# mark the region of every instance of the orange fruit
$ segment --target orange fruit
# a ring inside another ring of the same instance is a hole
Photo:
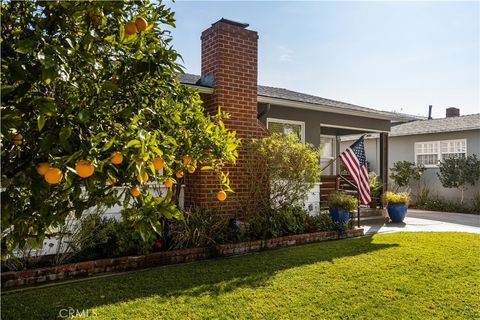
[[[117,165],[122,163],[123,161],[123,154],[117,151],[112,153],[111,161],[112,163]]]
[[[174,183],[174,180],[170,178],[167,178],[164,182],[165,187],[169,188],[173,188],[172,187]]]
[[[130,194],[134,197],[138,197],[140,194],[141,193],[139,188],[137,187],[135,187],[130,190]]]
[[[190,174],[193,174],[194,173],[196,169],[195,166],[191,165],[189,165],[188,164],[187,169]]]
[[[227,197],[227,195],[225,191],[219,191],[216,196],[219,201],[224,201]]]
[[[135,23],[137,30],[141,32],[146,30],[148,26],[148,24],[146,20],[142,17],[137,17],[135,21]]]
[[[124,27],[126,36],[127,35],[132,35],[136,33],[137,31],[137,27],[135,22],[131,21],[127,23],[126,23]]]
[[[190,164],[192,160],[190,156],[186,155],[185,154],[182,158],[183,162],[185,165],[189,165]]]
[[[158,157],[153,160],[153,163],[155,170],[161,170],[165,165],[164,160],[160,157]]]
[[[63,174],[61,170],[57,168],[53,167],[50,167],[46,172],[44,176],[44,180],[45,179],[47,183],[52,184],[57,184],[62,180],[63,176]]]
[[[38,174],[41,174],[39,175],[44,176],[50,167],[49,163],[40,163],[37,167],[36,169]]]
[[[17,133],[12,136],[12,140],[15,145],[19,145],[23,144],[23,136],[19,133]]]
[[[79,160],[76,164],[75,168],[77,175],[78,175],[83,178],[85,178],[89,177],[94,174],[95,168],[94,166],[90,161],[86,160]]]
[[[179,179],[183,178],[184,174],[184,172],[183,171],[180,171],[176,172],[176,177]]]
[[[147,182],[149,179],[149,177],[147,173],[144,173],[143,180],[140,174],[137,175],[137,181],[142,184]]]

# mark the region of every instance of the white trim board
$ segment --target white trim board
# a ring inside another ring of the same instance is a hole
[[[295,101],[291,100],[276,98],[263,96],[258,96],[256,100],[260,103],[264,103],[281,106],[297,108],[318,111],[330,112],[330,113],[351,115],[355,116],[371,118],[387,120],[393,121],[391,120],[407,121],[412,120],[413,117],[404,116],[399,114],[397,115],[393,113],[388,114],[387,112],[383,113],[381,111],[375,112],[375,110],[370,111],[366,110],[365,111],[350,109],[336,107],[304,102]]]
[[[305,122],[301,121],[292,120],[273,118],[267,118],[267,122],[266,120],[267,126],[267,130],[269,122],[283,123],[287,124],[300,125],[301,127],[301,139],[302,143],[305,143]]]
[[[388,133],[389,131],[384,130],[380,130],[363,128],[346,126],[338,125],[324,124],[320,124],[320,127],[337,128],[342,129],[346,129],[360,131],[365,131],[365,133],[373,132],[378,133]]]

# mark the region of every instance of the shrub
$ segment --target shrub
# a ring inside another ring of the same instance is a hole
[[[272,210],[264,214],[254,215],[248,220],[249,234],[252,239],[265,239],[294,234],[300,234],[306,231],[308,213],[301,207],[292,205],[285,205],[275,210]]]
[[[271,231],[272,237],[276,237],[288,235],[293,234],[299,234],[304,232],[306,228],[307,214],[305,210],[299,206],[285,205],[278,209],[272,217],[270,222],[271,224]]]
[[[228,220],[213,214],[210,209],[194,208],[193,209],[185,211],[181,219],[173,222],[170,226],[171,248],[177,249],[179,248],[204,247],[214,245],[217,243],[222,243],[225,239],[225,235],[228,228]]]
[[[473,207],[473,212],[476,213],[480,214],[480,192],[476,192],[473,199],[473,204],[472,209]]]
[[[320,178],[320,169],[318,163],[319,150],[312,145],[302,143],[295,134],[282,134],[274,133],[270,136],[262,139],[253,139],[245,142],[244,146],[257,156],[255,159],[251,159],[252,163],[247,165],[247,169],[250,168],[248,179],[250,182],[250,190],[251,196],[241,204],[243,211],[248,215],[252,215],[272,209],[278,209],[285,205],[299,205],[304,199],[306,194]],[[271,187],[267,190],[263,187],[266,184]],[[253,202],[263,201],[263,203],[250,203]]]
[[[358,208],[358,200],[356,197],[342,193],[338,192],[334,193],[333,193],[328,197],[327,204],[330,208],[341,208],[347,211],[352,212]]]
[[[404,192],[400,193],[396,193],[389,191],[388,191],[384,194],[383,199],[384,203],[389,204],[403,204],[407,205],[409,203],[410,199],[409,195],[408,194]]]
[[[334,222],[331,218],[331,216],[327,213],[321,213],[315,216],[308,216],[307,219],[307,227],[305,231],[310,232],[329,231],[338,230],[339,226],[338,227],[338,222]]]
[[[434,197],[429,197],[422,202],[417,204],[417,207],[421,209],[426,210],[445,212],[473,213],[480,213],[479,207],[480,203],[480,197],[474,196],[473,202],[471,207],[469,207],[459,201],[453,201],[447,200],[441,197],[436,196]]]
[[[95,229],[95,232],[81,248],[75,258],[76,261],[107,258],[131,255],[142,255],[150,252],[155,241],[145,242],[141,237],[139,233],[135,231],[135,227],[123,222],[109,218],[97,216],[92,216],[82,222],[81,227],[81,232],[90,232]]]

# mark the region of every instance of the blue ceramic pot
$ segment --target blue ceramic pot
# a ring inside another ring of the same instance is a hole
[[[387,205],[387,209],[389,216],[393,223],[394,222],[403,222],[407,214],[407,207],[405,204],[399,203],[395,203],[397,204],[389,204]]]
[[[346,222],[350,220],[350,215],[348,211],[342,208],[330,208],[329,210],[332,220],[338,222],[342,222],[340,223]]]

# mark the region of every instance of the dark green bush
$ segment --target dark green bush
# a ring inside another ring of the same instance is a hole
[[[271,233],[272,237],[276,237],[288,235],[293,234],[299,234],[305,232],[307,224],[307,214],[303,208],[299,206],[285,205],[278,209],[272,217],[270,222],[271,224]]]
[[[85,219],[80,226],[81,230],[85,232],[90,232],[92,228],[96,231],[89,239],[89,241],[83,244],[81,249],[74,260],[86,260],[124,256],[131,255],[140,255],[145,254],[151,251],[154,243],[146,242],[141,239],[139,233],[135,232],[134,228],[123,222],[117,221],[113,219],[92,215],[90,219]]]
[[[440,197],[436,196],[434,197],[430,197],[421,200],[423,201],[417,204],[417,208],[427,210],[445,212],[471,213],[479,213],[480,211],[475,206],[475,198],[471,207],[463,204],[459,201],[450,201]]]
[[[248,221],[248,231],[251,239],[265,239],[277,237],[294,234],[300,234],[305,232],[307,224],[307,214],[304,209],[299,206],[288,205],[284,205],[276,210],[252,216]]]
[[[334,230],[338,230],[339,227],[338,222],[333,221],[328,213],[321,213],[315,216],[308,216],[307,219],[307,231],[310,232],[331,231]]]

